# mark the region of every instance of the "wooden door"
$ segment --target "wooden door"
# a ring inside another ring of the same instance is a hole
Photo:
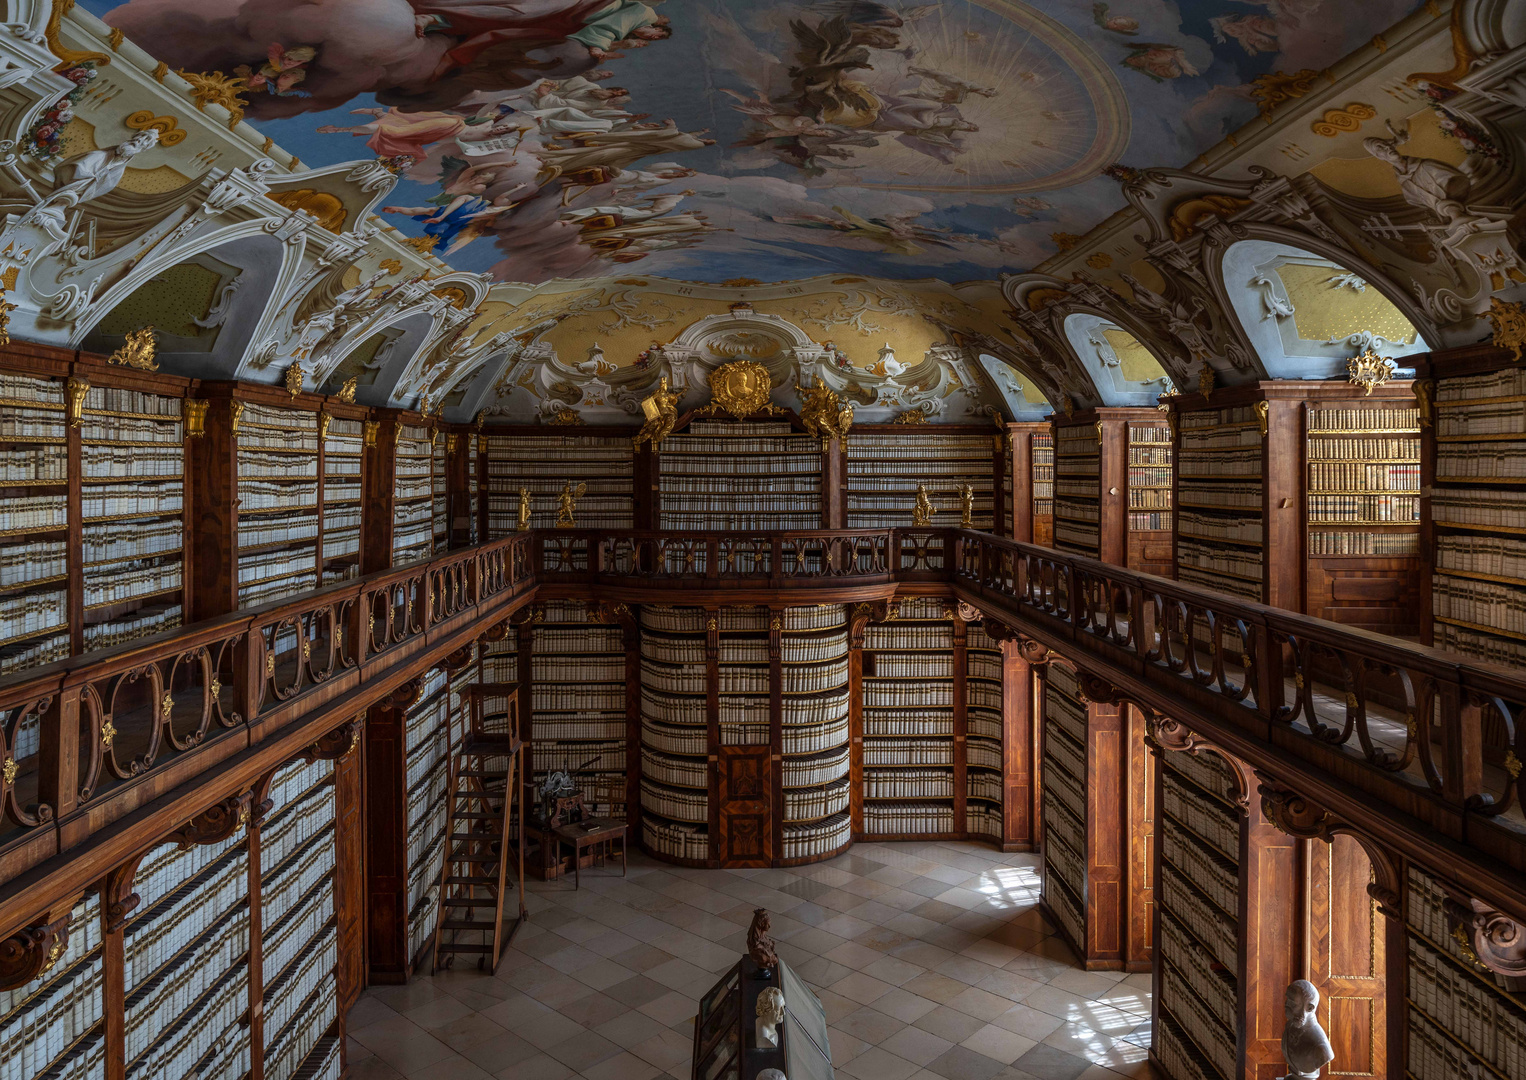
[[[773,812],[769,746],[759,745],[721,747],[719,761],[720,859],[729,867],[767,867],[773,858],[772,828]]]
[[[1385,919],[1366,890],[1372,878],[1371,862],[1359,842],[1347,835],[1337,835],[1331,844],[1309,842],[1309,921],[1310,979],[1321,992],[1319,1018],[1329,1036],[1336,1056],[1328,1069],[1329,1076],[1377,1079],[1386,1076]]]

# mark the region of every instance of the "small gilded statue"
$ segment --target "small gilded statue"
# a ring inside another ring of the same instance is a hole
[[[529,531],[532,512],[530,490],[526,487],[520,487],[519,492],[517,531]]]
[[[1317,1080],[1323,1067],[1333,1060],[1334,1054],[1330,1043],[1317,1018],[1317,1011],[1320,999],[1318,989],[1308,980],[1296,980],[1288,986],[1284,1000],[1285,1024],[1281,1045],[1288,1072],[1284,1080]]]
[[[824,445],[834,439],[845,440],[853,422],[855,407],[851,401],[844,405],[836,393],[819,381],[814,387],[806,388],[797,383],[795,388],[802,398],[801,420],[809,435],[821,439]]]
[[[669,391],[667,376],[660,378],[658,389],[650,396],[642,400],[641,405],[646,419],[644,425],[633,439],[633,447],[639,448],[643,441],[649,441],[654,450],[658,448],[663,440],[671,433],[678,417],[677,406],[681,393]]]
[[[563,488],[558,497],[558,506],[555,527],[560,528],[575,528],[575,520],[576,500],[580,498],[586,493],[587,483],[579,483],[575,488],[572,481],[568,480],[564,484]],[[522,515],[524,503],[520,505]]]
[[[931,526],[935,510],[925,484],[919,483],[916,488],[916,499],[912,515],[912,523],[914,527],[927,527]]]
[[[747,937],[748,953],[756,965],[765,972],[771,971],[778,961],[773,941],[770,935],[771,923],[767,909],[758,907],[754,913]]]
[[[959,490],[962,505],[961,526],[968,529],[973,526],[974,499],[975,493],[972,484],[967,481],[960,485]]]

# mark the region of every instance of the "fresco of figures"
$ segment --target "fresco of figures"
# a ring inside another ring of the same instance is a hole
[[[1257,115],[1251,84],[1269,72],[1324,68],[1414,8],[1413,0],[1066,0],[1050,3],[986,0],[927,4],[832,0],[809,4],[696,0],[81,0],[87,8],[175,69],[230,72],[244,80],[251,122],[310,165],[375,157],[401,178],[383,215],[458,268],[526,282],[616,274],[633,263],[644,273],[715,282],[843,271],[893,277],[990,278],[996,270],[1036,265],[1118,206],[1115,167],[1190,160]],[[70,118],[48,117],[53,138]]]

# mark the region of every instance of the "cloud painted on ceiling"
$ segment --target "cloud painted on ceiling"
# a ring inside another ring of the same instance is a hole
[[[642,272],[698,281],[783,280],[830,272],[968,280],[1038,264],[1123,204],[1107,166],[1184,164],[1256,115],[1249,84],[1260,74],[1327,66],[1413,9],[1415,0],[1075,0],[1031,5],[1010,0],[909,4],[835,0],[806,5],[693,0],[190,0],[82,0],[83,5],[176,69],[238,73],[249,85],[249,119],[310,166],[379,156],[401,175],[382,217],[408,235],[434,237],[436,253],[459,268],[525,283],[608,274],[635,263]]]

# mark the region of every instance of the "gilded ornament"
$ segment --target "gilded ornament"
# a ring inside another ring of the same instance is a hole
[[[109,64],[111,59],[108,55],[92,51],[70,49],[63,44],[60,35],[63,17],[71,11],[74,5],[74,0],[53,0],[51,9],[43,34],[50,51],[65,63],[59,67],[81,64],[92,61],[101,66]]]
[[[89,381],[79,376],[71,376],[66,383],[66,407],[68,420],[70,427],[79,427],[82,421],[82,412],[87,394],[91,388]]]
[[[331,425],[332,418],[327,412],[320,412],[318,415],[318,429],[320,440],[326,439]]]
[[[853,421],[855,405],[851,402],[844,404],[835,392],[819,380],[816,385],[808,389],[796,384],[795,388],[802,398],[801,420],[809,434],[822,440],[824,445],[835,439],[845,442]]]
[[[913,425],[927,423],[927,413],[920,409],[912,409],[897,414],[891,422],[895,424]]]
[[[1396,372],[1396,365],[1392,359],[1380,356],[1371,349],[1358,356],[1348,359],[1348,380],[1351,384],[1362,387],[1366,395],[1370,395],[1375,388],[1388,382]]]
[[[935,510],[925,484],[917,483],[916,494],[912,517],[912,527],[930,527]]]
[[[242,417],[245,410],[245,403],[238,401],[232,401],[230,404],[230,429],[232,434],[236,435],[239,433]]]
[[[426,235],[424,236],[403,238],[400,243],[422,255],[432,254],[440,239],[438,235]]]
[[[576,500],[580,498],[586,493],[587,484],[580,482],[574,488],[572,480],[567,480],[558,497],[558,506],[555,524],[555,528],[575,528],[575,520]],[[521,516],[524,512],[523,500],[521,506]]]
[[[1257,417],[1259,432],[1262,437],[1267,437],[1269,430],[1269,403],[1263,399],[1252,404]]]
[[[343,639],[343,628],[336,626],[333,632],[335,651],[342,651]]]
[[[517,532],[529,531],[532,512],[531,499],[531,491],[526,487],[521,487],[518,492],[518,511]]]
[[[1253,81],[1250,92],[1252,99],[1257,100],[1259,111],[1269,124],[1275,106],[1289,100],[1303,97],[1312,90],[1315,82],[1319,76],[1319,72],[1313,69],[1304,69],[1292,75],[1280,71],[1262,74]]]
[[[975,492],[972,484],[965,480],[958,488],[962,506],[961,521],[961,527],[968,528],[973,528],[973,516]]]
[[[1359,130],[1363,121],[1373,119],[1377,114],[1377,110],[1371,105],[1359,102],[1351,102],[1343,109],[1335,109],[1327,110],[1321,119],[1313,122],[1310,127],[1314,133],[1323,137],[1335,138],[1341,134]]]
[[[156,353],[156,342],[153,325],[148,325],[138,330],[127,332],[123,345],[107,357],[108,364],[117,364],[136,369],[153,372],[158,370],[158,365],[154,358]]]
[[[1492,343],[1495,347],[1512,350],[1514,360],[1518,361],[1523,358],[1523,349],[1526,345],[1526,306],[1520,303],[1505,303],[1494,297],[1489,311],[1484,314],[1493,326]]]
[[[712,615],[707,621],[707,631],[713,633],[717,631],[718,624],[717,619]]]
[[[246,79],[226,76],[220,71],[197,73],[181,70],[177,73],[191,85],[191,93],[199,111],[203,111],[208,103],[222,106],[230,113],[228,126],[231,131],[242,121],[247,102],[240,96],[248,91]]]
[[[460,436],[457,434],[449,434],[446,439],[446,451],[448,456],[454,456],[458,453],[459,449]]]
[[[113,52],[117,52],[125,39],[125,32],[119,27],[113,27],[108,35],[108,43]]]
[[[301,652],[304,660],[310,659],[311,655],[311,641],[307,639],[304,639],[301,644]]]
[[[1433,379],[1421,379],[1414,382],[1412,386],[1416,399],[1420,427],[1427,428],[1433,425],[1434,415],[1433,411],[1435,383]]]
[[[3,777],[5,784],[10,785],[14,784],[19,769],[13,757],[8,756],[5,761],[3,769],[0,773]]]
[[[173,710],[173,698],[171,694],[166,693],[161,700],[161,709],[165,719],[169,718]]]
[[[113,744],[114,739],[117,733],[113,723],[109,719],[103,725],[101,729],[101,743],[103,750],[110,750]]]
[[[185,428],[185,438],[201,438],[205,436],[205,422],[210,402],[185,397],[182,401],[182,417]]]
[[[376,623],[374,612],[368,613],[368,631],[374,639],[375,621]]]
[[[130,114],[123,122],[126,127],[134,131],[153,130],[159,132],[159,144],[163,146],[174,146],[184,141],[188,133],[179,127],[177,118],[173,116],[156,116],[152,110],[144,109]]]
[[[352,377],[344,383],[336,395],[341,402],[348,403],[353,403],[355,398],[358,382],[358,377]]]
[[[1205,401],[1209,400],[1216,384],[1216,371],[1205,362],[1199,370],[1197,385],[1198,392],[1202,395]]]
[[[1071,395],[1067,394],[1062,396],[1062,409],[1067,417],[1073,416],[1076,407],[1074,399]]]
[[[265,660],[265,672],[267,677],[273,677],[275,672],[276,662],[274,653],[267,653]]]
[[[1507,752],[1503,764],[1507,772],[1513,781],[1519,779],[1522,771],[1522,763],[1512,750]]]
[[[363,446],[366,448],[377,448],[377,438],[379,427],[379,421],[363,421]]]
[[[47,959],[38,972],[39,977],[48,973],[56,964],[58,960],[64,953],[66,946],[64,939],[60,938],[54,941],[47,954]]]
[[[713,403],[738,419],[746,419],[768,404],[772,383],[768,370],[760,364],[748,359],[723,365],[713,370],[707,378],[713,394]]]
[[[658,449],[663,441],[672,431],[677,419],[677,404],[681,396],[678,392],[669,391],[667,376],[660,378],[658,390],[641,401],[645,421],[642,428],[633,439],[633,448],[639,448],[643,441],[649,442],[654,450]]]
[[[211,698],[215,700],[219,698],[222,687],[219,680],[213,679],[209,685],[209,693]]]
[[[291,396],[295,398],[302,392],[304,377],[300,362],[295,362],[286,369],[284,377],[284,383]]]
[[[587,424],[576,411],[568,407],[561,407],[545,423],[554,426],[582,426]]]

